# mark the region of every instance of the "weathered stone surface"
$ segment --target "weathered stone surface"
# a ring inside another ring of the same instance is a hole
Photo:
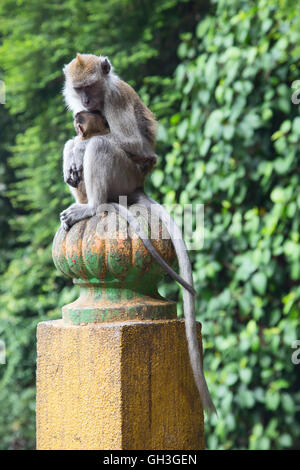
[[[39,323],[38,330],[37,392],[37,449],[149,449],[153,450],[190,449],[202,449],[204,445],[204,435],[203,416],[197,391],[189,364],[183,320],[132,321],[92,324],[81,326],[68,325],[60,320]]]

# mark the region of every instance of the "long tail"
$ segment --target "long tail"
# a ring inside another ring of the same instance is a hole
[[[210,413],[217,412],[211,398],[206,382],[203,371],[197,336],[195,314],[195,309],[194,298],[188,290],[183,289],[183,301],[185,320],[185,325],[190,361],[193,373],[200,396],[203,409]],[[164,207],[149,197],[143,191],[137,191],[133,196],[136,203],[140,203],[147,207],[151,207],[151,209],[162,221],[169,229],[171,238],[178,258],[178,262],[181,275],[188,284],[193,286],[192,269],[186,245],[183,239],[182,233],[180,229]]]
[[[139,223],[136,219],[126,207],[121,205],[117,203],[111,202],[112,205],[115,209],[130,225],[135,231],[143,242],[145,246],[152,256],[163,269],[174,279],[178,282],[186,289],[190,292],[191,295],[195,295],[195,291],[192,285],[187,282],[175,271],[169,266],[156,250],[152,244],[148,236],[142,229]]]

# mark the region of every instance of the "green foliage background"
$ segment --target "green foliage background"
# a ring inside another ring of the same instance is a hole
[[[66,111],[60,91],[63,83],[62,68],[78,51],[104,54],[111,57],[117,73],[132,84],[160,121],[158,144],[159,164],[148,184],[148,192],[164,204],[205,203],[205,242],[203,250],[191,252],[197,291],[197,316],[203,322],[206,376],[219,414],[206,421],[206,447],[213,449],[272,449],[299,448],[300,426],[299,366],[292,364],[293,342],[299,338],[300,268],[299,210],[300,126],[299,105],[291,103],[293,81],[300,79],[299,68],[300,40],[299,0],[222,0],[216,1],[148,0],[55,0],[51,2],[2,0],[0,6],[0,76],[7,85],[7,104],[0,107],[0,235],[0,338],[6,340],[7,364],[0,366],[0,449],[34,448],[35,331],[38,321],[59,318],[61,305],[74,300],[76,289],[55,271],[51,257],[51,242],[59,224],[58,213],[72,201],[62,180],[61,159],[63,144],[73,134],[71,114]],[[173,283],[162,286],[162,292],[175,299],[180,297],[180,290]]]

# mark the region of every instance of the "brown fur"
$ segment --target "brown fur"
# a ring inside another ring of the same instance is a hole
[[[74,122],[74,126],[76,133],[80,136],[82,140],[86,140],[96,135],[104,135],[109,133],[109,127],[107,122],[105,118],[99,113],[94,113],[83,111],[75,115]]]
[[[84,55],[84,56],[77,53],[76,59],[69,64],[68,68],[68,72],[72,81],[76,82],[80,82],[84,81],[86,77],[97,72],[97,65],[94,60],[92,56]]]

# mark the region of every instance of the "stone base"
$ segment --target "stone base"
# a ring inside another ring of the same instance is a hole
[[[37,332],[38,344],[37,377],[37,449],[49,449],[114,450],[118,449],[137,450],[193,450],[204,448],[204,432],[203,415],[198,394],[190,367],[186,344],[184,322],[177,320],[166,320],[91,324],[83,326],[68,325],[60,320],[39,323]],[[199,341],[201,341],[200,324],[198,324]]]
[[[96,283],[87,285],[76,282],[80,287],[81,291],[78,299],[62,308],[62,315],[63,319],[66,323],[76,325],[92,323],[102,323],[135,320],[177,319],[177,308],[175,302],[167,300],[156,293],[155,297],[139,293],[131,289],[125,288],[112,287],[108,288]]]

